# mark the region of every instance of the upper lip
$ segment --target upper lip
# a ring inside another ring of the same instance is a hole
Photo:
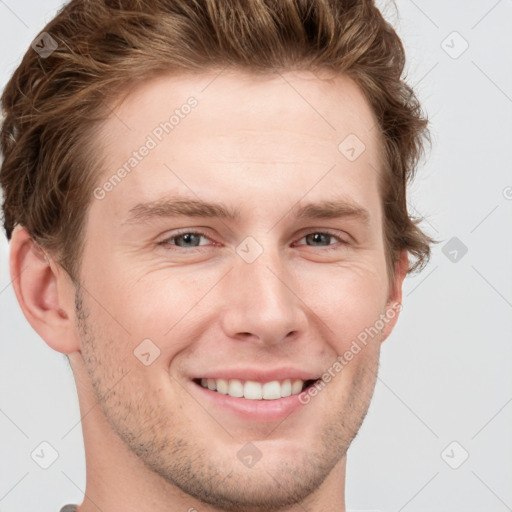
[[[243,368],[238,367],[230,369],[228,368],[213,370],[195,376],[194,379],[223,379],[227,380],[236,379],[243,381],[253,381],[262,383],[274,381],[293,380],[316,380],[319,378],[318,374],[306,370],[287,367],[271,369]]]

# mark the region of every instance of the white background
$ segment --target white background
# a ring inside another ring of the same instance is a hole
[[[415,87],[431,121],[433,144],[408,198],[411,210],[425,217],[424,229],[442,243],[434,247],[431,264],[419,275],[405,279],[404,308],[395,331],[384,345],[379,379],[369,413],[349,452],[347,476],[347,509],[405,512],[434,511],[512,511],[512,237],[511,232],[512,180],[510,148],[512,144],[512,1],[508,0],[399,0],[396,8],[384,2],[379,3],[404,40],[408,59],[408,80]],[[0,237],[0,375],[2,390],[0,405],[0,512],[57,511],[64,503],[81,503],[85,487],[85,463],[77,397],[73,377],[64,356],[49,349],[24,319],[10,284],[7,241]],[[0,84],[2,88],[32,41],[61,5],[59,1],[0,0]],[[45,440],[58,451],[58,460],[44,471],[31,458],[31,452]],[[443,253],[443,246],[455,236],[469,249],[454,263]],[[457,470],[448,466],[461,462],[464,449],[470,456]],[[444,460],[440,453],[454,441],[458,442],[446,451]]]

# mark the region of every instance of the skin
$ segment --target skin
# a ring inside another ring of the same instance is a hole
[[[218,368],[270,368],[289,366],[322,375],[364,330],[401,299],[402,283],[407,271],[407,254],[402,253],[390,287],[386,267],[378,177],[382,165],[379,136],[371,109],[358,87],[345,76],[330,78],[302,70],[255,78],[239,71],[151,79],[130,92],[97,134],[98,154],[104,157],[104,175],[97,180],[100,187],[142,144],[155,127],[193,95],[199,103],[139,164],[101,200],[92,198],[86,221],[86,238],[78,291],[53,256],[35,247],[25,229],[17,227],[11,245],[11,270],[13,277],[25,269],[13,285],[27,319],[51,348],[69,355],[78,390],[87,465],[86,496],[78,511],[140,512],[196,509],[201,512],[228,511],[344,511],[346,452],[366,414],[375,384],[381,345],[395,326],[398,312],[315,398],[280,421],[248,421],[207,403],[190,379]],[[240,210],[241,220],[188,217],[160,217],[144,222],[127,222],[130,210],[137,204],[174,196],[219,202]],[[300,220],[291,213],[296,206],[328,199],[347,199],[369,211],[368,225],[354,218]],[[349,161],[337,148],[348,134],[356,134],[366,149],[355,161]],[[149,338],[161,353],[148,367],[133,355],[142,340]],[[250,235],[264,251],[253,263],[247,263],[235,250]],[[251,468],[241,463],[236,453],[249,442],[258,448],[262,458]],[[172,238],[182,228],[206,233],[206,237]],[[327,230],[332,237],[307,236]]]

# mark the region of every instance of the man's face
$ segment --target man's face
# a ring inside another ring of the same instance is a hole
[[[226,72],[152,80],[131,93],[98,134],[98,149],[106,164],[88,215],[85,247],[80,277],[84,288],[77,297],[81,350],[96,396],[111,427],[149,468],[190,495],[229,510],[296,503],[318,488],[337,464],[345,464],[344,456],[366,413],[374,387],[381,342],[388,332],[370,336],[355,354],[354,341],[390,308],[378,181],[381,160],[374,117],[360,90],[347,77],[325,82],[310,73],[287,73],[264,78]],[[202,215],[178,214],[171,201],[221,203],[238,217]],[[334,377],[314,396],[299,393],[303,382],[318,379],[330,368]],[[298,215],[301,207],[328,202],[327,206],[345,204],[334,218],[311,208]],[[351,349],[355,356],[341,369],[333,363]],[[135,158],[115,180],[115,186],[104,185],[131,157]],[[178,108],[171,128],[164,124]]]

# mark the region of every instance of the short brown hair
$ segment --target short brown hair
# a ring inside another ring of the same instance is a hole
[[[9,240],[15,225],[26,227],[35,242],[57,255],[60,263],[73,278],[77,278],[84,241],[84,225],[101,162],[93,152],[94,128],[111,114],[106,105],[129,86],[164,73],[233,68],[262,74],[291,69],[328,70],[348,76],[356,82],[369,102],[378,121],[384,149],[380,186],[384,212],[384,233],[388,274],[393,277],[398,251],[405,249],[417,258],[408,272],[424,268],[429,259],[432,240],[418,226],[420,220],[409,215],[406,200],[406,186],[412,179],[428,135],[427,123],[414,92],[402,79],[405,57],[401,40],[371,0],[73,0],[43,29],[58,45],[45,59],[30,47],[1,96],[4,119],[1,131],[1,150],[4,158],[0,173],[0,182],[4,196],[3,210],[5,231]]]

